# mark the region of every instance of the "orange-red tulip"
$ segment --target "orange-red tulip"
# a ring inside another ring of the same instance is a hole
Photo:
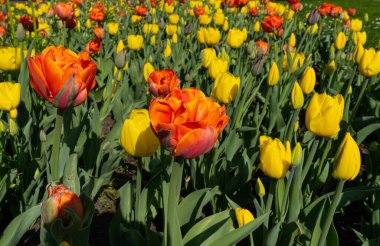
[[[89,19],[93,21],[102,22],[104,20],[106,13],[103,9],[98,7],[94,7],[91,11],[89,17]]]
[[[94,27],[93,31],[95,35],[98,39],[103,39],[104,37],[104,31],[103,27]]]
[[[30,82],[32,87],[39,95],[47,100],[56,107],[63,109],[72,106],[76,106],[84,102],[88,95],[89,91],[95,87],[96,82],[95,78],[96,72],[96,63],[89,58],[88,53],[84,52],[77,54],[60,46],[61,47],[50,46],[42,51],[42,53],[35,56],[35,58],[29,57],[28,62],[28,66],[31,78]]]
[[[262,29],[266,32],[269,33],[278,31],[282,26],[284,21],[282,17],[276,15],[274,16],[266,16],[262,23],[261,24]]]
[[[167,70],[158,71],[154,71],[149,75],[148,79],[149,87],[149,91],[156,97],[164,97],[171,93],[174,89],[179,87],[179,80],[178,80],[176,75],[172,69],[165,69]]]
[[[72,4],[64,2],[57,2],[59,3],[55,4],[54,9],[55,14],[57,14],[60,19],[63,20],[71,20],[74,16],[74,9],[72,5]]]
[[[151,122],[151,126],[163,145],[170,149],[173,156],[180,156],[189,159],[194,158],[210,151],[216,142],[219,135],[226,126],[229,120],[227,115],[225,105],[221,106],[210,98],[205,96],[201,90],[194,88],[181,89],[176,89],[168,96],[164,98],[155,98],[150,102],[149,111]]]

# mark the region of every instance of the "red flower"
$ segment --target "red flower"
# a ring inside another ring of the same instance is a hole
[[[94,27],[93,31],[97,39],[101,39],[100,40],[104,38],[104,29],[101,27]]]
[[[250,15],[253,16],[257,16],[259,11],[259,8],[257,7],[253,8],[250,8],[249,11]]]
[[[0,26],[0,37],[3,38],[6,36],[6,28],[2,26]]]
[[[100,51],[101,45],[101,39],[95,38],[89,42],[86,46],[85,50],[87,51],[85,52],[92,53],[98,53]]]
[[[66,27],[70,29],[74,28],[76,26],[77,22],[77,20],[75,16],[71,19],[66,20]]]
[[[342,7],[338,6],[333,6],[335,7],[332,7],[330,12],[330,16],[334,17],[338,17],[342,15],[344,11],[343,11]]]
[[[262,21],[261,26],[264,31],[268,33],[275,32],[280,30],[282,26],[284,21],[283,18],[277,15],[273,16],[266,16],[264,20]]]
[[[141,16],[143,16],[147,14],[147,8],[144,6],[136,6],[135,9],[135,14]]]
[[[73,5],[65,2],[57,2],[59,3],[55,4],[54,9],[55,14],[57,14],[61,20],[71,20],[74,16],[74,10]]]
[[[354,16],[356,13],[356,9],[352,8],[348,8],[347,11],[350,17],[351,15],[351,17]]]
[[[172,69],[165,69],[167,70],[158,71],[154,71],[149,75],[148,79],[149,87],[149,91],[156,97],[164,97],[170,94],[174,89],[179,87],[179,80],[178,80],[176,75]]]
[[[334,6],[334,4],[328,3],[324,2],[326,3],[322,3],[322,5],[318,8],[318,12],[322,15],[326,15],[325,16],[329,14],[330,14],[331,10]]]
[[[194,12],[196,17],[200,17],[198,16],[203,15],[205,14],[205,9],[203,7],[199,7],[195,8],[194,6]]]
[[[303,7],[301,3],[299,2],[295,3],[291,5],[292,10],[298,12],[296,11],[301,11]]]
[[[256,46],[256,49],[258,53],[262,55],[266,55],[269,50],[269,44],[267,42],[263,41],[260,39],[255,42]]]
[[[24,15],[20,17],[19,22],[20,23],[22,24],[25,30],[30,31],[30,32],[34,30],[33,22],[33,18],[30,16],[28,16]],[[38,29],[39,24],[37,16],[35,19],[36,25],[36,29]]]
[[[89,19],[94,21],[101,22],[104,20],[106,13],[102,8],[94,7],[91,11],[89,17]]]

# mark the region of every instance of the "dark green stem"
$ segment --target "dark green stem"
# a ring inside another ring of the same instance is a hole
[[[293,178],[295,170],[294,166],[293,168],[292,166],[291,169],[286,185],[285,192],[283,198],[282,204],[280,212],[280,221],[283,222],[284,222],[286,215],[285,211],[288,198],[290,188]]]
[[[59,179],[59,155],[60,143],[61,133],[63,125],[63,112],[62,110],[58,108],[57,111],[55,124],[53,148],[52,152],[51,167],[51,175],[52,181],[58,181]]]

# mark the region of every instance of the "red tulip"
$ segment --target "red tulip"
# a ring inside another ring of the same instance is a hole
[[[73,5],[65,2],[57,2],[59,3],[55,4],[54,9],[55,14],[57,14],[60,19],[63,20],[71,20],[74,16],[74,10]]]
[[[164,97],[170,94],[174,89],[179,87],[179,80],[178,80],[176,75],[172,69],[168,69],[166,70],[158,71],[154,71],[149,75],[148,79],[149,87],[149,91],[156,97]]]

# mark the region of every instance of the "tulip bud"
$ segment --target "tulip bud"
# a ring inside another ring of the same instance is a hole
[[[316,77],[315,70],[311,67],[307,67],[303,73],[301,79],[301,88],[304,94],[310,94],[314,89],[316,82]]]
[[[211,48],[206,48],[201,51],[200,59],[201,57],[203,67],[208,68],[212,60],[214,60],[216,57],[216,53],[215,49]]]
[[[339,50],[343,49],[345,47],[346,43],[346,36],[343,32],[339,32],[339,33],[336,38],[334,44],[336,49]]]
[[[294,130],[295,133],[299,128],[299,121],[297,120],[293,130]]]
[[[172,43],[176,44],[178,41],[178,35],[175,33],[172,37],[171,41],[172,39]]]
[[[271,69],[270,67],[269,73],[267,79],[267,83],[269,86],[273,86],[277,84],[279,81],[279,70],[277,65],[276,62],[272,62]]]
[[[289,45],[293,47],[296,45],[296,37],[294,33],[292,33],[289,39]]]
[[[331,45],[330,48],[329,54],[330,60],[335,60],[335,49],[334,45]]]
[[[115,65],[118,69],[122,69],[126,65],[127,59],[127,51],[124,49],[118,53],[117,54],[115,60]]]
[[[313,25],[318,22],[319,18],[320,14],[319,16],[318,8],[314,8],[316,9],[313,9],[308,18],[308,23],[309,25]]]
[[[228,31],[229,27],[228,19],[226,17],[222,27],[223,31],[226,31],[224,32]]]
[[[263,197],[265,196],[265,188],[260,178],[258,178],[255,185],[255,191],[258,196]]]
[[[264,61],[264,56],[261,56],[257,58],[253,63],[251,71],[253,75],[259,76],[258,75],[262,73]]]
[[[298,141],[292,152],[292,164],[293,166],[297,166],[301,163],[303,154],[301,145]]]
[[[324,71],[326,75],[330,75],[334,72],[335,68],[335,62],[333,59],[327,66],[325,69],[325,71]]]
[[[294,84],[291,94],[291,102],[294,109],[298,109],[302,108],[302,107],[304,103],[304,98],[302,90],[300,86],[297,81]]]
[[[212,96],[216,98],[219,102],[225,103],[229,103],[233,101],[235,98],[239,90],[240,86],[240,77],[236,77],[232,74],[228,73],[222,73],[218,75],[218,76],[215,80],[212,92]]]
[[[242,227],[250,222],[254,220],[254,216],[252,214],[249,210],[240,208],[236,208],[235,211],[236,220],[237,220],[239,227]]]
[[[357,144],[353,138],[351,137],[350,133],[347,132],[340,146],[339,147],[335,156],[332,176],[336,179],[343,180],[354,180],[359,173],[361,164],[361,158],[359,149]]]
[[[164,57],[166,58],[170,56],[172,52],[170,44],[170,42],[168,39],[166,45],[164,52]]]
[[[150,39],[150,45],[154,46],[156,43],[156,35],[152,35]]]
[[[5,132],[6,129],[4,123],[3,124],[2,120],[0,120],[0,134],[4,132]]]
[[[20,42],[24,40],[26,36],[26,33],[24,28],[22,24],[20,22],[17,26],[16,33],[17,40]]]
[[[17,124],[12,117],[11,119],[10,117],[9,122],[9,131],[12,136],[16,135],[18,132],[18,128]]]
[[[248,45],[247,47],[247,51],[249,55],[249,57],[253,59],[255,58],[257,54],[256,53],[257,49],[256,51],[256,44],[254,40],[251,40]]]
[[[122,40],[119,40],[116,50],[116,53],[118,53],[122,51],[124,48],[125,50],[125,46]]]
[[[222,48],[222,50],[220,56],[223,60],[227,61],[227,64],[230,60],[230,58],[228,54],[225,49],[226,48]]]
[[[148,81],[149,75],[155,70],[152,64],[148,62],[144,65],[143,70],[144,78],[147,82]]]
[[[254,32],[259,32],[261,28],[260,22],[258,21],[256,21],[254,25]]]
[[[367,12],[366,12],[364,16],[364,21],[367,22],[369,21],[369,16]]]
[[[189,22],[185,27],[184,33],[185,35],[186,36],[192,33],[193,29],[193,24],[194,26],[193,22]]]

